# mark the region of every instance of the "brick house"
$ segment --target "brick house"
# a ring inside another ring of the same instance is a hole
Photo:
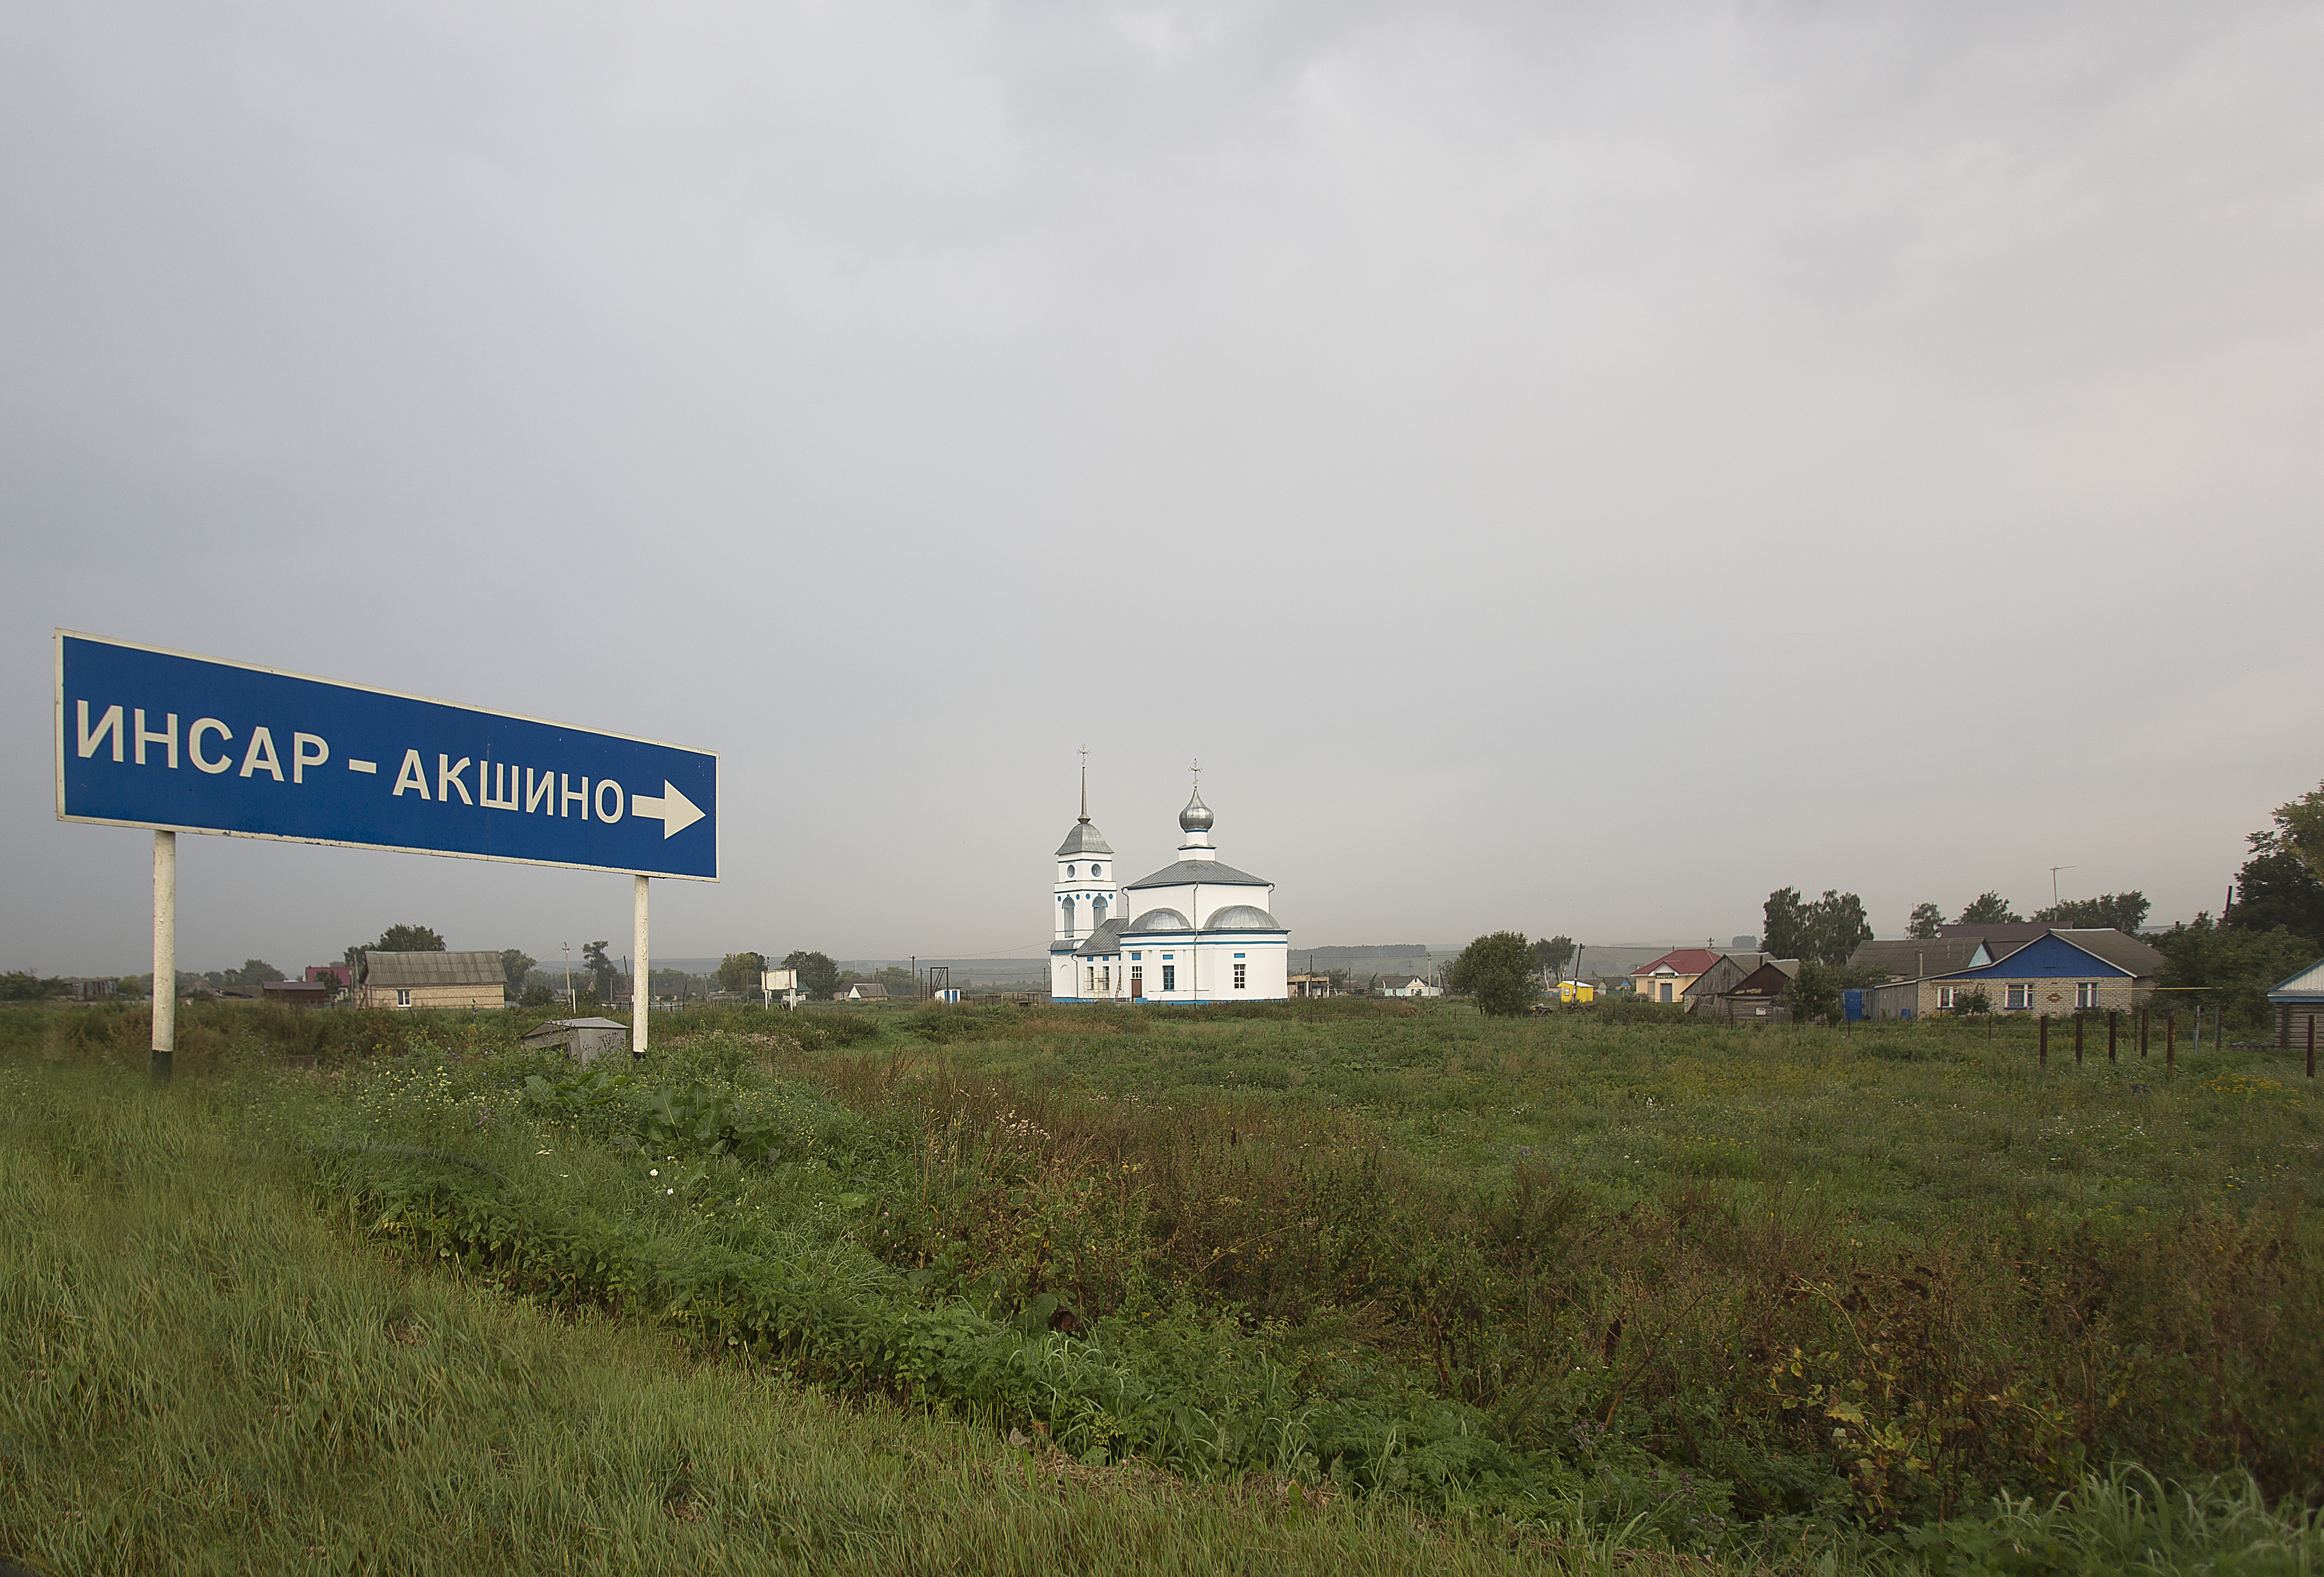
[[[2144,1002],[2163,959],[2153,947],[2115,929],[2052,929],[1983,965],[1966,968],[1923,982],[1933,988],[1933,1010],[1950,1010],[1969,991],[1983,989],[1994,1011],[2070,1015],[2077,1011],[2129,1010]]]

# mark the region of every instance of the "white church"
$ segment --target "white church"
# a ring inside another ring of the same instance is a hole
[[[1196,790],[1178,818],[1183,835],[1176,862],[1126,885],[1119,884],[1112,850],[1088,816],[1085,770],[1081,816],[1056,852],[1054,936],[1050,950],[1052,998],[1060,1001],[1148,1001],[1167,1004],[1286,1000],[1288,934],[1266,907],[1274,884],[1220,862],[1209,835],[1215,818]]]

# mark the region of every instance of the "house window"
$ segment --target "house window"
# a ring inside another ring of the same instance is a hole
[[[1175,991],[1175,964],[1164,964],[1161,968],[1161,990],[1166,993]]]
[[[2098,982],[2078,982],[2076,997],[2076,1006],[2080,1010],[2098,1008]]]
[[[396,1006],[409,1008],[411,1004],[411,996],[410,990],[407,988],[399,988],[396,992],[397,1001]]]
[[[2034,1006],[2034,987],[2032,982],[2011,982],[2006,986],[2006,1007],[2011,1010],[2031,1010]]]
[[[1246,964],[1236,962],[1233,965],[1233,988],[1238,991],[1246,990]]]
[[[1950,1010],[1954,1008],[1956,987],[1948,985],[1939,987],[1937,991],[1938,999],[1937,1006],[1941,1010]]]

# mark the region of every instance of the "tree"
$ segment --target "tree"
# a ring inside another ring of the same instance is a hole
[[[1798,958],[1805,956],[1809,926],[1808,909],[1796,889],[1786,887],[1771,892],[1763,908],[1762,950],[1778,958]]]
[[[795,950],[786,955],[782,967],[796,971],[798,989],[812,1001],[828,1001],[840,983],[840,972],[834,961],[819,951]]]
[[[1910,914],[1906,934],[1909,938],[1924,940],[1939,938],[1941,927],[1944,923],[1942,909],[1933,902],[1923,902],[1914,906]]]
[[[2260,1028],[2273,1023],[2273,1010],[2266,999],[2266,991],[2318,959],[2324,947],[2280,927],[2266,932],[2217,927],[2207,911],[2191,925],[2181,924],[2155,940],[2166,961],[2158,976],[2158,986],[2179,989],[2161,991],[2158,1005],[2225,1009],[2230,1023]]]
[[[387,927],[373,945],[375,950],[393,952],[441,952],[446,950],[445,939],[433,929],[423,926],[409,924],[396,924]]]
[[[759,953],[746,952],[724,954],[715,973],[715,980],[721,989],[739,995],[759,991],[761,976],[765,968],[765,961]]]
[[[918,982],[912,969],[902,965],[890,965],[880,969],[872,978],[888,988],[892,996],[912,997],[917,995]]]
[[[553,996],[549,987],[544,982],[533,981],[524,986],[520,1000],[520,1006],[530,1009],[547,1008],[552,1004]]]
[[[2282,845],[2299,857],[2312,876],[2324,881],[2324,784],[2317,788],[2276,808],[2273,815]]]
[[[607,954],[609,940],[598,940],[584,944],[584,965],[592,979],[592,991],[597,1001],[609,1001],[618,994],[621,971],[612,963]]]
[[[1527,1011],[1539,994],[1534,951],[1522,933],[1503,931],[1475,938],[1456,958],[1448,973],[1448,982],[1453,991],[1475,996],[1482,1011],[1489,1016],[1519,1016]]]
[[[2015,913],[2008,901],[1995,891],[1988,890],[1967,906],[1960,915],[1960,924],[2006,924],[2024,923],[2023,917]]]
[[[282,981],[285,977],[282,972],[265,961],[258,959],[246,959],[240,968],[220,972],[217,976],[218,983],[245,987],[261,985],[265,982]]]
[[[521,991],[524,985],[527,973],[538,962],[517,949],[512,948],[501,951],[500,959],[508,989]]]
[[[1576,945],[1571,937],[1561,935],[1535,942],[1532,947],[1538,970],[1560,974],[1575,955]]]
[[[2237,874],[2236,903],[2225,917],[2225,922],[2241,929],[2272,930],[2280,927],[2300,936],[2324,942],[2324,886],[2294,850],[2287,846],[2281,831],[2262,831],[2248,835],[2253,853]]]
[[[1840,1011],[1840,986],[1838,971],[1813,959],[1803,957],[1798,972],[1781,999],[1795,1023],[1809,1023],[1839,1018]]]
[[[2151,903],[2141,891],[2135,890],[2118,894],[2107,894],[2097,898],[2062,901],[2037,910],[2033,918],[2035,921],[2063,928],[2114,928],[2134,936],[2144,923]]]
[[[1828,890],[1806,908],[1807,922],[1803,951],[1794,956],[1811,958],[1834,969],[1844,966],[1858,948],[1875,935],[1859,897]]]

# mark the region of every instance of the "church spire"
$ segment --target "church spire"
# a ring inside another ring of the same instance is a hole
[[[1080,747],[1081,804],[1079,819],[1081,823],[1087,824],[1090,820],[1087,804],[1087,746]]]

